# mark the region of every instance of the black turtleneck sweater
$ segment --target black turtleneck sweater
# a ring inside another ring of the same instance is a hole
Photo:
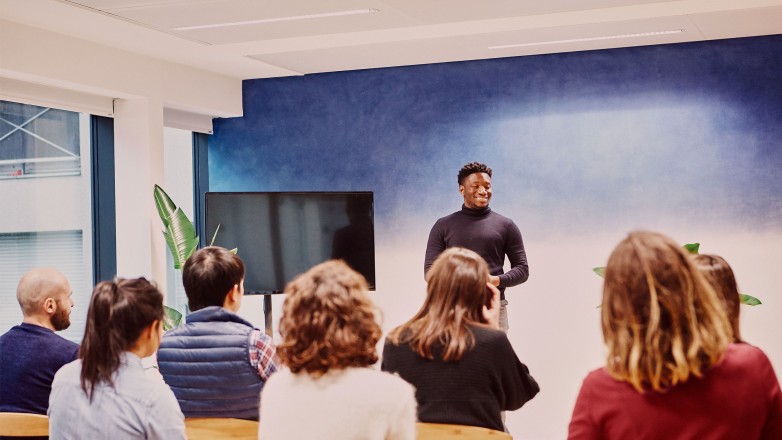
[[[424,267],[424,272],[427,272],[441,252],[450,247],[461,247],[469,249],[481,255],[488,263],[490,275],[499,275],[500,285],[504,297],[504,288],[514,286],[525,282],[529,275],[528,264],[521,234],[518,228],[512,220],[492,211],[489,207],[481,209],[469,209],[463,205],[461,210],[440,219],[433,225],[428,239]],[[502,273],[506,254],[512,268],[506,273]]]

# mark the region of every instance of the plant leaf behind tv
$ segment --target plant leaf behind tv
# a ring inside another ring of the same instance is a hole
[[[754,306],[762,304],[762,302],[757,298],[750,295],[740,294],[740,303],[745,305]],[[691,254],[699,254],[699,249],[700,243],[689,243],[682,246]],[[598,276],[605,278],[605,267],[596,267],[592,269]]]
[[[185,262],[193,253],[197,249],[199,242],[199,238],[192,223],[181,209],[175,205],[171,199],[160,186],[155,185],[153,193],[156,207],[164,227],[163,234],[169,249],[173,258],[175,269],[181,270]]]

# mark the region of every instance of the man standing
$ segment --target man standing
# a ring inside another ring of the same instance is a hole
[[[428,239],[424,267],[425,274],[440,253],[447,248],[458,246],[473,250],[485,259],[489,267],[491,283],[500,288],[501,294],[500,325],[503,330],[508,330],[507,303],[504,293],[505,288],[517,285],[527,281],[529,274],[528,264],[521,234],[518,228],[512,220],[492,211],[489,205],[492,194],[491,180],[492,170],[483,163],[473,162],[465,165],[458,173],[459,192],[463,196],[464,202],[461,210],[440,219],[433,225]],[[506,254],[512,268],[506,273],[502,273]]]
[[[276,351],[270,337],[236,314],[241,306],[244,289],[245,266],[240,257],[221,247],[211,246],[196,251],[185,263],[182,277],[191,312],[186,319],[186,323],[164,333],[157,358],[161,374],[174,393],[185,417],[228,417],[259,420],[259,396],[266,380],[278,369]]]
[[[0,337],[0,412],[19,412],[43,414],[47,413],[52,381],[55,373],[64,365],[78,358],[79,345],[54,333],[70,327],[70,314],[74,304],[71,298],[72,292],[67,278],[57,270],[49,268],[37,268],[26,273],[21,279],[18,285],[16,295],[23,314],[23,323],[12,328]]]

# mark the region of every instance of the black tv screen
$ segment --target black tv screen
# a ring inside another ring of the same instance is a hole
[[[246,267],[245,294],[281,293],[287,283],[316,264],[332,259],[341,259],[365,277],[371,289],[375,290],[375,273],[373,192],[208,192],[205,196],[205,237],[208,245],[219,226],[214,244],[230,249],[236,248]]]

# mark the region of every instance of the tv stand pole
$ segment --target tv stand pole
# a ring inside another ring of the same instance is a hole
[[[265,326],[265,333],[272,338],[273,334],[272,306],[271,294],[271,293],[263,294],[263,306]]]

